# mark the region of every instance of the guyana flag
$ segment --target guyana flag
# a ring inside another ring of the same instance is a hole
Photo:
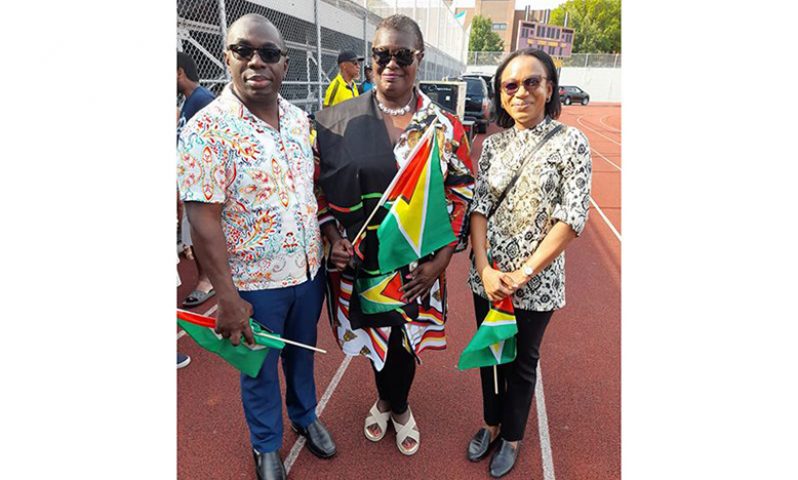
[[[390,210],[376,231],[379,241],[378,264],[381,273],[389,273],[441,248],[455,240],[451,226],[445,197],[440,150],[435,133],[436,129],[433,124],[412,151],[407,163],[394,180],[382,198],[383,206]]]
[[[396,271],[388,274],[370,278],[363,277],[356,280],[356,290],[359,296],[361,309],[366,314],[371,314],[384,312],[394,310],[403,306],[405,302],[401,300],[403,292],[398,289],[403,285],[400,271]]]
[[[508,296],[501,300],[492,303],[488,313],[472,339],[461,354],[458,364],[460,370],[479,367],[484,367],[512,362],[516,356],[516,335],[518,331],[512,301],[512,296]]]
[[[251,347],[247,345],[242,336],[241,343],[237,346],[233,346],[229,339],[225,339],[219,334],[215,332],[216,320],[213,318],[177,309],[177,322],[187,333],[191,337],[203,348],[218,355],[243,373],[253,378],[257,376],[270,348],[281,349],[285,346],[284,342],[262,336],[265,332],[259,324],[250,319],[250,324],[257,344]],[[269,333],[270,336],[279,337],[279,334]]]

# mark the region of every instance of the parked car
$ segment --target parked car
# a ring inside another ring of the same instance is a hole
[[[470,118],[475,121],[475,133],[485,133],[491,117],[491,103],[488,86],[483,78],[474,76],[462,76],[457,79],[467,83],[465,111],[465,115],[466,119]]]
[[[583,105],[587,105],[590,99],[589,94],[577,86],[559,86],[559,92],[560,100],[563,105],[569,105],[577,101]]]
[[[488,94],[490,99],[493,100],[494,96],[493,81],[493,77],[489,75],[483,74],[471,73],[463,74],[462,77],[468,77],[481,78],[485,81],[488,88]]]

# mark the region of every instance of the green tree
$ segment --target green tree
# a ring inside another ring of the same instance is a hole
[[[469,51],[478,51],[495,52],[504,50],[503,42],[497,33],[492,30],[492,19],[478,15],[472,18],[471,27],[471,32],[469,40]]]
[[[568,28],[574,28],[573,53],[621,53],[621,0],[569,0],[552,11],[550,20],[550,24],[564,25],[565,16],[568,12]]]

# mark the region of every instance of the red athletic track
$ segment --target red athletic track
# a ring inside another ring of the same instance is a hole
[[[584,233],[567,250],[567,307],[555,313],[542,344],[541,370],[553,463],[553,478],[573,480],[620,479],[620,241],[593,207]],[[333,460],[318,460],[304,447],[290,470],[289,479],[488,479],[488,460],[473,464],[465,460],[465,446],[482,421],[478,373],[474,370],[459,372],[455,367],[458,357],[475,330],[471,294],[465,283],[468,265],[466,254],[455,255],[448,269],[450,288],[447,334],[449,346],[445,351],[424,352],[410,399],[421,433],[421,448],[414,457],[406,457],[397,452],[392,428],[380,443],[367,442],[362,433],[363,421],[376,395],[371,369],[366,358],[353,358],[320,417],[335,437],[339,452]],[[238,372],[185,337],[178,340],[178,349],[192,356],[191,365],[178,371],[178,479],[184,480],[255,479],[247,428],[241,411]],[[620,166],[620,104],[597,104],[564,107],[561,120],[582,130],[589,137],[593,154],[593,199],[620,233],[620,171],[599,155]],[[544,479],[535,399],[517,464],[506,479]],[[330,353],[316,355],[316,376],[319,399],[345,358],[332,339],[325,312],[319,322],[319,345]],[[184,259],[179,266],[184,285],[178,289],[178,301],[186,297],[196,277],[193,265]],[[286,458],[297,438],[286,422],[281,458]],[[477,159],[484,136],[479,135],[474,143],[472,157]],[[204,312],[214,306],[211,300],[193,311]]]

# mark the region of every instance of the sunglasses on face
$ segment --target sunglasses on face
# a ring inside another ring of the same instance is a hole
[[[274,46],[266,46],[257,48],[248,45],[238,44],[233,44],[228,47],[230,51],[232,51],[238,59],[248,61],[252,59],[255,52],[257,52],[262,61],[266,63],[275,63],[279,61],[282,56],[286,56],[288,52],[280,49]]]
[[[547,78],[547,77],[540,75],[532,75],[519,82],[518,80],[507,80],[501,83],[501,87],[505,94],[512,97],[518,90],[522,84],[527,92],[531,92],[540,86],[543,80]]]
[[[372,56],[375,62],[381,67],[386,67],[390,62],[393,57],[400,67],[407,67],[413,63],[416,55],[420,51],[402,48],[392,52],[385,48],[372,48]]]

